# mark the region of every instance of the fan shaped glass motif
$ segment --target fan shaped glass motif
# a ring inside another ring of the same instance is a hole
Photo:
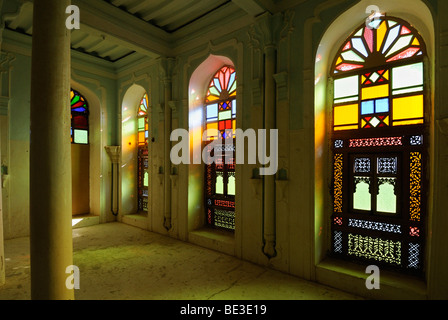
[[[88,104],[84,97],[77,91],[72,89],[70,94],[71,102],[71,142],[77,144],[89,144],[89,113]]]
[[[336,59],[334,67],[334,73],[336,74],[369,67],[423,55],[425,50],[422,46],[422,41],[419,35],[405,22],[398,19],[391,19],[383,17],[375,24],[376,28],[370,25],[365,25],[352,34],[352,35],[345,43]]]

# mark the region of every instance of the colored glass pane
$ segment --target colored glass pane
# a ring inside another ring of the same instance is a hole
[[[387,31],[387,23],[384,21],[383,21],[380,26],[377,30],[377,51],[380,51],[380,49],[383,43],[385,35]]]
[[[380,98],[387,97],[389,94],[389,86],[390,85],[386,84],[384,85],[380,85],[371,87],[363,88],[362,91],[362,100],[367,100]]]
[[[377,204],[376,202],[378,212],[389,213],[395,214],[397,209],[397,198],[394,189],[395,189],[394,185],[396,178],[382,179],[380,178],[379,180],[381,184],[379,185],[379,189],[377,197]]]
[[[221,120],[227,120],[232,118],[232,115],[231,110],[226,110],[228,111],[223,111],[219,113],[219,115],[218,119]]]
[[[350,76],[352,77],[348,77],[340,79],[336,79],[334,82],[334,98],[337,99],[347,97],[356,96],[358,95],[359,87],[359,77],[357,76]]]
[[[383,99],[379,99],[375,101],[375,112],[378,113],[384,113],[389,112],[389,99],[387,98]]]
[[[353,209],[358,210],[370,211],[371,209],[371,195],[369,190],[370,186],[370,178],[366,177],[356,177],[360,180],[354,185],[356,190],[353,197]]]
[[[334,108],[334,125],[336,126],[353,124],[358,123],[358,105],[356,104],[351,104],[353,105],[339,106]]]
[[[361,54],[365,57],[369,56],[368,55],[368,53],[363,41],[362,38],[354,38],[353,40],[352,38],[353,48],[355,49]],[[359,61],[364,62],[364,58]],[[345,60],[349,60],[351,59],[347,59],[343,56]],[[359,60],[355,60],[353,61],[357,61]]]
[[[418,96],[413,96],[393,99],[393,120],[411,119],[418,118],[423,118],[423,108],[424,106],[423,95],[416,95]]]
[[[216,177],[215,192],[217,194],[224,194],[224,187],[223,174],[222,172],[218,172]]]
[[[372,100],[368,101],[363,101],[361,104],[361,113],[362,115],[373,114],[374,112],[374,101]]]
[[[392,68],[392,89],[400,89],[410,87],[419,86],[423,85],[423,62],[413,64]]]
[[[218,116],[218,104],[211,104],[206,107],[207,109],[207,120],[217,120]]]
[[[74,140],[73,138],[74,143],[79,144],[88,144],[88,131],[86,130],[73,129],[74,136]]]
[[[228,181],[227,190],[227,194],[230,195],[235,195],[235,177],[233,176],[229,176]]]
[[[400,37],[388,52],[386,55],[386,57],[388,57],[398,51],[403,49],[410,44],[414,36],[412,35],[406,35],[408,36],[404,36]]]

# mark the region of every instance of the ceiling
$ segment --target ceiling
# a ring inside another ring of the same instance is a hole
[[[163,30],[170,33],[174,32],[190,24],[198,19],[219,9],[224,5],[233,2],[230,0],[103,0]]]
[[[278,0],[88,0],[75,0],[71,3],[79,5],[81,17],[81,29],[72,31],[71,43],[72,49],[107,61],[115,62],[134,54],[143,54],[155,57],[160,55],[163,50],[152,49],[159,45],[167,51],[170,45],[168,40],[177,34],[182,37],[191,31],[203,28],[204,22],[217,26],[221,25],[221,20],[230,16],[248,16],[252,18],[266,11],[272,11],[277,4]],[[5,27],[10,30],[32,36],[33,4],[30,0],[24,2],[17,14],[9,15],[5,18]]]

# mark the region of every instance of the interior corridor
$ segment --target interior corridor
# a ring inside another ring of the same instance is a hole
[[[80,268],[80,287],[75,293],[75,300],[312,300],[342,300],[362,299],[353,295],[291,276],[265,267],[260,266],[217,252],[124,224],[116,222],[75,229],[73,230],[74,264]],[[0,290],[0,300],[30,300],[30,266],[29,237],[5,241],[6,283]]]

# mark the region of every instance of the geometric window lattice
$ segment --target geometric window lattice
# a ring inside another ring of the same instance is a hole
[[[420,244],[416,243],[418,244],[409,243],[409,244],[408,268],[415,268],[415,269],[419,268],[420,260]]]
[[[356,158],[355,161],[354,172],[357,173],[369,173],[371,169],[370,166],[370,158]]]
[[[334,58],[331,70],[333,81],[331,140],[333,153],[332,181],[333,210],[331,225],[333,240],[332,250],[340,257],[350,260],[371,260],[402,271],[423,270],[421,255],[424,229],[422,216],[426,213],[423,203],[426,158],[423,140],[427,140],[428,124],[425,120],[426,99],[425,66],[426,49],[423,39],[414,27],[399,18],[380,16],[366,25],[365,21],[343,42]],[[410,239],[419,240],[418,244],[410,245]]]
[[[337,213],[342,213],[342,198],[343,192],[342,188],[343,182],[343,155],[341,154],[336,154],[334,157],[334,185],[333,189],[334,193],[333,192],[334,198],[334,212]]]
[[[392,264],[401,265],[402,250],[400,241],[395,241],[378,238],[373,238],[368,236],[364,236],[350,233],[348,236],[348,254],[356,256],[362,258],[372,259],[381,262],[386,262]]]
[[[421,153],[417,152],[411,152],[410,157],[410,164],[411,162],[410,169],[410,221],[420,221],[421,211],[421,190],[422,184],[422,164]]]
[[[394,224],[390,223],[386,223],[364,220],[360,219],[356,219],[350,218],[349,221],[348,225],[349,227],[366,229],[380,231],[384,232],[391,233],[401,234],[401,225]]]
[[[148,147],[149,126],[148,117],[148,95],[145,93],[140,102],[137,113],[137,137],[138,141],[137,168],[138,209],[143,212],[148,212],[149,182]]]
[[[378,159],[377,170],[379,171],[377,172],[382,174],[389,173],[396,174],[397,172],[397,158],[395,157],[388,158],[380,157]]]
[[[84,97],[78,92],[72,89],[71,92],[71,142],[74,144],[89,144],[89,109],[88,104]]]
[[[218,157],[214,157],[214,162],[210,164],[205,164],[205,184],[207,221],[208,225],[233,231],[235,227],[234,221],[235,217],[235,200],[236,186],[235,163],[235,138],[237,106],[236,95],[237,83],[236,72],[234,68],[230,66],[223,66],[216,73],[211,80],[208,87],[204,105],[204,130],[207,130],[207,139],[206,148],[210,157],[214,156],[216,152],[220,152],[222,156]],[[225,144],[216,146],[213,151],[209,148],[212,141],[218,138],[218,133],[225,140]]]
[[[340,231],[335,231],[334,233],[333,244],[333,248],[334,252],[338,253],[342,253],[343,246],[342,243],[342,232]]]
[[[411,136],[410,139],[410,144],[413,146],[418,146],[423,145],[423,135],[414,135],[416,136]]]

